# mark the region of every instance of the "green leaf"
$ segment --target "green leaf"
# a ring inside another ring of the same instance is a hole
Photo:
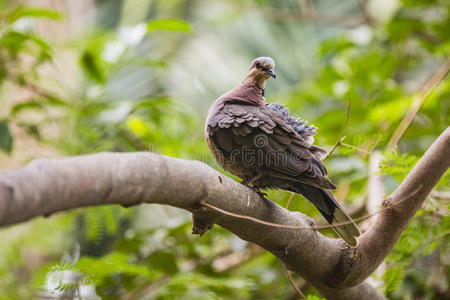
[[[85,233],[89,241],[95,241],[99,239],[101,237],[103,228],[101,226],[101,221],[102,221],[98,216],[100,209],[101,208],[95,207],[90,207],[85,210],[84,215],[85,229]]]
[[[32,124],[23,122],[19,122],[21,123],[16,124],[21,127],[29,134],[33,136],[38,139],[42,138],[41,137],[39,128],[36,124]]]
[[[392,268],[387,270],[383,275],[383,280],[386,282],[385,287],[385,293],[387,294],[397,289],[400,284],[402,283],[404,275],[404,271],[403,268],[399,267],[394,267]]]
[[[166,273],[170,274],[174,274],[178,272],[179,270],[176,259],[175,255],[171,253],[167,252],[157,252],[153,254],[152,254],[148,260],[147,261],[150,267],[150,268],[160,270]]]
[[[84,69],[89,76],[89,77],[95,81],[100,83],[104,81],[104,75],[102,70],[98,61],[97,62],[98,58],[93,52],[89,51],[85,51],[82,55],[81,60],[81,64]]]
[[[149,33],[156,30],[166,30],[173,31],[186,32],[190,32],[191,28],[190,24],[184,21],[175,19],[160,19],[156,20],[153,20],[147,23],[147,29]]]
[[[141,276],[149,280],[154,278],[159,274],[156,272],[152,272],[145,267],[137,264],[130,263],[126,253],[113,252],[101,258],[82,257],[76,264],[76,269],[78,270],[90,278],[94,283],[100,283],[108,277],[118,274],[126,274],[136,276]]]
[[[326,298],[323,298],[317,295],[311,294],[310,293],[307,297],[308,300],[323,300]]]
[[[2,150],[8,153],[8,154],[11,152],[12,148],[13,138],[9,129],[8,124],[6,120],[1,120],[0,123],[0,150]]]
[[[18,103],[14,105],[11,109],[10,114],[13,116],[15,116],[24,110],[34,109],[39,110],[45,109],[46,107],[53,106],[65,106],[68,104],[67,103],[61,100],[50,95],[46,95],[45,97],[40,97],[36,99],[31,99],[27,101]]]
[[[23,49],[24,45],[24,42],[29,39],[28,38],[27,36],[21,33],[12,31],[10,31],[3,34],[0,39],[0,45],[1,47],[6,49],[15,57],[17,56],[19,52]]]
[[[127,126],[136,136],[141,137],[146,136],[144,135],[149,134],[150,130],[148,126],[145,122],[144,120],[137,116],[131,116],[127,119],[126,124]]]
[[[394,175],[396,174],[404,176],[412,169],[418,160],[416,156],[408,154],[401,154],[397,152],[388,152],[390,151],[384,153],[384,158],[381,162],[379,168],[380,166],[380,174],[389,174]]]
[[[114,212],[115,207],[111,206],[106,206],[102,208],[104,224],[106,232],[111,235],[115,234],[117,232],[118,228],[118,220],[116,217],[115,210]]]
[[[26,50],[30,54],[38,58],[38,63],[43,62],[51,58],[51,48],[49,44],[41,38],[33,34],[27,33],[22,33],[14,31],[8,31],[1,36],[0,37],[0,45],[7,50],[14,58],[21,52],[25,52]],[[37,47],[33,47],[28,43],[29,41],[33,42]]]
[[[13,106],[10,113],[14,116],[18,114],[20,112],[27,109],[42,109],[42,103],[35,100],[30,100],[32,101],[23,102],[16,104]]]
[[[20,6],[11,12],[11,13],[8,18],[8,23],[12,23],[19,19],[23,17],[46,18],[57,20],[61,20],[64,16],[62,13],[44,8],[40,7],[32,7]]]

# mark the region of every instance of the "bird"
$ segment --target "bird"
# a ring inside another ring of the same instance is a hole
[[[315,206],[339,236],[351,247],[356,247],[361,233],[356,225],[335,198],[332,192],[336,187],[328,178],[327,170],[322,161],[327,154],[325,150],[314,144],[314,137],[317,128],[306,121],[290,113],[284,105],[279,103],[266,103],[264,95],[266,81],[271,78],[276,78],[274,59],[267,57],[258,57],[252,61],[247,74],[242,83],[218,98],[211,106],[208,112],[204,132],[207,144],[218,164],[225,170],[242,179],[241,183],[254,189],[260,194],[265,195],[261,190],[272,189],[281,189],[302,195]]]

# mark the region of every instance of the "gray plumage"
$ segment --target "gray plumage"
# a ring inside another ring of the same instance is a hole
[[[308,125],[309,121],[303,120],[298,117],[294,115],[290,115],[289,109],[283,106],[285,105],[278,103],[270,103],[266,106],[277,111],[281,113],[286,119],[286,120],[291,127],[301,136],[306,138],[308,136],[314,136],[316,133],[317,128],[313,125]]]

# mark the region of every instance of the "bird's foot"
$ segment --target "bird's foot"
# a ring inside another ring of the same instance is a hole
[[[252,184],[262,176],[260,175],[256,175],[258,176],[251,176],[244,178],[240,183],[252,189],[257,193],[261,196],[260,197],[264,198],[268,195],[266,193],[262,192],[261,192],[260,188],[253,185]]]
[[[254,178],[254,176],[250,176],[245,178],[241,181],[241,185],[242,184],[246,186],[250,187],[250,185]]]
[[[262,191],[257,191],[257,192],[262,198],[266,198],[267,197],[267,193],[261,192]]]
[[[249,186],[249,188],[252,183],[260,179],[261,178],[261,174],[258,175],[254,176],[249,176],[245,178],[241,181],[241,185],[242,184],[246,186]]]
[[[252,188],[255,192],[259,194],[260,197],[265,198],[266,198],[267,194],[267,193],[262,192],[259,187],[252,187]]]

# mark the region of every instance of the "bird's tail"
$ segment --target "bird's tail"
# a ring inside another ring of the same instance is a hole
[[[332,227],[339,236],[351,247],[356,247],[358,242],[356,238],[361,234],[358,228],[349,215],[346,214],[330,190],[321,189],[319,188],[304,184],[296,184],[290,189],[294,192],[301,194],[314,204]]]

